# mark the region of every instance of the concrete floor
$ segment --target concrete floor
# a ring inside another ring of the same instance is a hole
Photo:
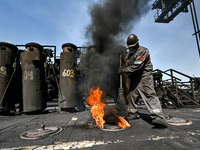
[[[58,149],[56,150],[71,149],[96,150],[132,150],[154,150],[195,149],[200,149],[200,108],[174,109],[162,109],[165,116],[173,115],[174,117],[181,118],[192,121],[192,125],[184,125],[180,126],[170,125],[166,128],[162,129],[156,128],[152,125],[147,110],[141,107],[139,110],[141,118],[139,119],[130,121],[131,127],[121,131],[105,131],[99,128],[95,128],[94,126],[89,126],[88,123],[94,123],[90,110],[82,111],[84,112],[70,113],[50,112],[44,114],[30,115],[25,114],[9,116],[0,116],[0,149],[3,150],[13,149],[18,150],[39,150],[44,149],[49,150]],[[20,138],[21,134],[27,131],[41,128],[41,124],[43,124],[47,127],[62,127],[62,131],[57,134],[34,140]]]

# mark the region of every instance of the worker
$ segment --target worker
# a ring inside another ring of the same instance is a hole
[[[137,108],[136,102],[137,100],[140,95],[145,104],[149,112],[152,119],[152,124],[156,127],[167,128],[167,123],[165,118],[162,112],[162,110],[159,99],[156,94],[155,89],[154,91],[153,77],[152,73],[153,67],[148,49],[139,45],[139,41],[138,37],[134,34],[130,34],[127,39],[127,45],[129,49],[129,50],[126,55],[125,60],[125,67],[119,69],[119,74],[123,73],[127,73],[130,80],[130,85],[128,98],[129,104],[128,103],[129,107],[128,113],[126,117],[129,120],[137,119],[140,117]]]

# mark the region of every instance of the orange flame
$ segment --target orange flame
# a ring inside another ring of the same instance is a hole
[[[121,117],[117,114],[117,110],[113,109],[114,112],[115,110],[115,116],[117,117],[118,121],[118,126],[122,128],[122,129],[129,128],[131,125],[127,122],[129,121],[125,121],[127,120]]]
[[[103,91],[101,91],[99,87],[96,89],[91,88],[90,91],[90,96],[86,99],[87,101],[87,105],[91,106],[91,112],[96,122],[96,126],[99,126],[100,128],[104,128],[105,120],[103,119],[105,112],[104,114],[104,110],[106,106],[106,104],[102,102],[102,97]],[[118,119],[118,126],[122,128],[123,129],[127,128],[131,126],[125,119],[119,116],[118,115],[116,110],[114,108],[113,111],[115,111],[115,115]]]
[[[119,116],[117,116],[118,120],[118,126],[122,128],[122,129],[129,128],[131,125],[123,118]]]
[[[102,96],[103,92],[98,88],[95,90],[92,88],[90,91],[90,95],[87,99],[87,105],[92,106],[91,111],[92,115],[93,113],[93,118],[95,119],[96,123],[96,125],[100,127],[100,128],[104,128],[104,126],[105,120],[103,119],[104,115],[104,109],[106,106],[106,104],[102,103]]]

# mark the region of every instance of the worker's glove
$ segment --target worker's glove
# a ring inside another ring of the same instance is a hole
[[[119,74],[124,73],[125,72],[125,68],[119,68],[118,73]]]

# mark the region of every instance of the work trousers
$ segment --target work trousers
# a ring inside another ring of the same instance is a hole
[[[132,77],[129,79],[131,80],[130,85],[129,100],[129,111],[133,113],[137,112],[137,106],[136,102],[137,100],[140,95],[145,104],[150,114],[151,118],[154,118],[159,117],[165,119],[164,114],[163,116],[162,110],[159,99],[156,94],[154,87],[153,76],[151,75],[148,76],[136,78]]]

